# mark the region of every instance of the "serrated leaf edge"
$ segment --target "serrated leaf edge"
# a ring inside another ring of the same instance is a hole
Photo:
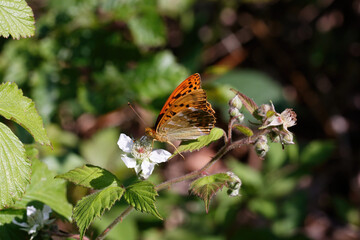
[[[94,220],[101,217],[104,213],[106,210],[110,210],[115,203],[115,202],[119,200],[124,196],[125,190],[124,188],[120,187],[118,187],[123,189],[123,191],[120,197],[116,199],[107,207],[103,208],[101,212],[100,213],[95,215],[95,216],[92,220],[86,227],[83,231],[83,233],[80,233],[81,238],[79,239],[82,239],[86,232],[89,227]],[[103,189],[98,191],[97,191],[91,194],[87,195],[80,199],[73,209],[72,219],[76,222],[78,228],[80,229],[77,223],[74,215],[79,202],[86,198],[91,196],[95,194],[98,194],[106,188]],[[116,187],[114,186],[108,186],[111,187]]]

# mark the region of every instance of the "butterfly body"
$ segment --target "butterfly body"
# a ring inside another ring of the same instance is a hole
[[[154,128],[146,128],[145,131],[147,135],[155,140],[162,142],[170,142],[174,140],[189,140],[198,138],[200,136],[209,134],[216,121],[213,113],[215,113],[210,104],[207,100],[205,91],[201,87],[200,75],[196,73],[192,75],[185,80],[175,89],[166,102],[159,115]]]

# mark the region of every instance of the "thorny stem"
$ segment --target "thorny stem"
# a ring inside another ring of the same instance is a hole
[[[226,143],[209,162],[200,169],[187,174],[177,178],[171,179],[155,186],[155,190],[159,191],[167,188],[176,183],[184,181],[193,179],[199,177],[207,170],[218,160],[222,157],[229,151],[235,148],[252,142],[252,139],[256,139],[260,135],[264,133],[264,131],[260,131],[252,136],[252,138],[244,138],[239,140],[232,143],[231,140],[231,130],[229,130],[229,134],[227,138],[224,132],[225,139],[227,139]],[[95,239],[100,240],[104,239],[108,232],[120,222],[133,210],[133,206],[129,206]],[[229,128],[232,129],[232,125],[236,119],[231,119],[229,124]]]

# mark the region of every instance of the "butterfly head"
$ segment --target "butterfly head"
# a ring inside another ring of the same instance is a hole
[[[149,127],[147,127],[146,129],[145,127],[145,132],[146,136],[147,136],[153,139],[156,139],[156,133],[154,129]]]

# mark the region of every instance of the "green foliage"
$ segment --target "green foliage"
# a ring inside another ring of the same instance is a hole
[[[133,70],[129,70],[125,75],[125,77],[130,84],[131,89],[134,89],[138,95],[139,100],[144,102],[161,97],[165,97],[178,85],[180,81],[185,79],[188,75],[186,69],[182,66],[177,63],[175,57],[171,52],[167,51],[161,51],[148,58],[146,58],[138,63],[138,66]]]
[[[22,91],[18,88],[16,84],[8,82],[0,85],[0,114],[6,118],[13,120],[25,128],[29,132],[31,133],[35,140],[41,144],[50,145],[50,142],[46,134],[41,117],[37,113],[34,102],[30,98],[24,97]]]
[[[228,174],[224,173],[219,173],[217,174],[216,174],[199,178],[192,182],[190,186],[190,191],[204,200],[206,212],[208,213],[210,200],[215,194],[225,186],[227,186],[232,180],[232,179]]]
[[[187,141],[182,142],[173,156],[179,152],[185,152],[187,151],[192,152],[196,150],[198,150],[202,148],[219,139],[224,135],[224,131],[221,129],[216,127],[211,130],[210,134],[202,136],[201,136],[195,140]]]
[[[125,200],[137,210],[142,212],[146,212],[151,214],[160,219],[162,219],[162,218],[158,212],[155,205],[155,197],[158,195],[153,184],[147,181],[141,181],[127,187],[124,196]]]
[[[65,174],[57,175],[56,178],[61,178],[69,181],[74,183],[75,184],[94,189],[102,189],[108,186],[112,185],[117,184],[117,178],[110,172],[102,168],[88,164],[82,167],[77,168],[66,173]]]
[[[68,220],[72,219],[71,218],[72,210],[72,205],[68,201],[66,195],[66,182],[61,179],[56,179],[54,178],[56,174],[48,169],[46,165],[35,158],[32,158],[32,164],[31,183],[27,186],[26,191],[21,200],[15,203],[14,208],[20,208],[25,209],[28,204],[34,201],[38,201],[43,203],[51,207],[51,209]]]
[[[329,158],[329,157],[332,153],[334,149],[334,143],[331,141],[314,141],[309,144],[306,147],[303,151],[300,160],[303,164],[309,166],[313,166],[321,163],[327,159]]]
[[[9,223],[11,223],[14,218],[17,217],[22,217],[25,211],[24,209],[16,209],[8,208],[10,209],[6,209],[0,210],[0,226]]]
[[[31,168],[30,161],[26,157],[25,148],[21,142],[7,126],[0,122],[0,146],[1,150],[0,159],[0,170],[1,174],[0,181],[0,209],[11,206],[17,200],[22,197],[28,184],[30,180]]]
[[[89,226],[92,221],[97,217],[99,217],[103,214],[106,209],[110,209],[117,200],[120,200],[125,190],[121,187],[115,186],[110,186],[106,188],[87,196],[83,198],[78,202],[74,208],[74,212],[73,217],[77,224],[80,230],[80,239],[84,236],[86,230]]]
[[[147,12],[138,17],[134,17],[129,20],[129,27],[133,36],[135,42],[138,46],[151,47],[156,47],[163,46],[166,41],[166,36],[164,23],[158,13],[154,11],[155,12]]]
[[[0,24],[1,22],[0,29],[0,35],[7,38],[10,34],[14,39],[20,39],[20,37],[29,37],[33,36],[35,31],[34,20],[34,16],[31,8],[27,4],[25,0],[0,0]]]
[[[235,128],[243,134],[248,137],[250,137],[254,134],[252,130],[249,128],[245,126],[240,124],[237,124],[233,126],[235,127]]]
[[[116,225],[108,234],[106,237],[107,240],[118,240],[121,235],[124,239],[131,240],[136,240],[140,234],[141,229],[137,226],[137,219],[140,217],[145,217],[146,215],[140,213],[134,212],[126,216],[126,218],[121,223]],[[93,228],[99,232],[101,232],[109,226],[128,206],[122,205],[120,207],[117,203],[111,210],[112,211],[107,211],[103,214],[101,218],[96,218],[91,225]],[[159,221],[156,218],[150,217],[157,221]]]

